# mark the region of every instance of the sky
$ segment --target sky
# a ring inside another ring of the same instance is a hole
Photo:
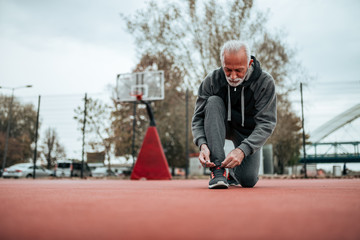
[[[43,126],[42,131],[48,126],[56,127],[67,149],[78,149],[81,137],[78,133],[74,138],[77,127],[72,118],[74,107],[81,105],[85,92],[94,97],[108,98],[107,86],[115,84],[117,74],[131,72],[137,62],[134,40],[125,30],[125,25],[118,13],[131,14],[147,5],[145,0],[126,1],[122,0],[0,0],[0,86],[15,87],[31,84],[33,88],[17,89],[14,96],[37,105],[37,96],[42,95],[41,109]],[[268,13],[267,27],[273,32],[280,32],[285,42],[297,51],[296,58],[304,70],[304,80],[308,82],[304,88],[305,131],[310,133],[327,121],[360,102],[360,31],[357,25],[360,21],[360,1],[354,0],[257,0],[254,8]],[[327,138],[328,141],[338,141],[342,140],[359,141],[360,131],[360,123],[358,119]],[[300,98],[300,91],[292,93],[293,109],[301,117]],[[0,89],[0,94],[12,94],[8,89]],[[71,150],[73,155],[79,156],[79,150]]]

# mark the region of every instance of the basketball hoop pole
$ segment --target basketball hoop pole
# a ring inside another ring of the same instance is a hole
[[[140,102],[146,105],[147,112],[149,117],[150,122],[150,126],[156,126],[155,120],[154,117],[150,103],[151,102],[143,101],[145,100],[140,100]]]
[[[137,93],[133,94],[130,95],[137,97],[136,98],[136,100],[140,102],[141,103],[146,105],[147,112],[149,117],[150,122],[150,126],[156,126],[155,120],[154,117],[150,103],[151,102],[145,101],[141,98],[143,97],[142,93],[139,94]]]
[[[143,179],[164,180],[171,180],[168,163],[157,131],[155,121],[150,102],[142,100],[142,95],[137,95],[137,100],[141,103],[146,105],[146,107],[150,122],[150,125],[147,130],[139,153],[134,167],[133,167],[130,179],[135,180]]]
[[[142,100],[142,94],[138,95],[137,93],[136,98],[140,103],[147,105],[146,107],[150,122],[150,125],[147,130],[136,162],[134,168],[133,166],[132,173],[130,179],[135,180],[143,179],[164,180],[171,180],[171,176],[169,171],[169,167],[164,152],[156,127],[155,121],[150,102]]]

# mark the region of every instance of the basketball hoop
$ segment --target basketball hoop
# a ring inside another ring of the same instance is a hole
[[[116,86],[116,93],[118,102],[135,102],[140,100],[149,101],[153,101],[164,100],[165,91],[164,88],[164,71],[149,71],[147,72],[140,72],[119,74],[117,75]]]
[[[143,93],[140,91],[134,91],[132,92],[131,92],[130,96],[132,96],[136,97],[137,101],[142,101]]]

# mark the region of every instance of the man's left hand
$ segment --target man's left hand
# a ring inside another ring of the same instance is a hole
[[[233,168],[239,165],[240,165],[243,160],[245,156],[242,150],[238,148],[235,148],[235,149],[231,151],[222,163],[221,167],[228,168]]]

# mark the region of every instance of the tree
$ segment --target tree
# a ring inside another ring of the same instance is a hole
[[[47,168],[50,169],[54,166],[55,166],[55,162],[59,159],[65,158],[66,156],[64,147],[60,144],[58,135],[55,129],[54,129],[50,127],[46,129],[42,147],[42,152],[44,155],[47,162]]]
[[[300,132],[302,128],[301,119],[292,112],[289,108],[291,107],[289,103],[285,101],[278,101],[282,104],[278,104],[278,113],[277,117],[278,122],[278,126],[276,130],[273,134],[269,142],[273,144],[273,150],[275,158],[274,164],[275,172],[283,174],[285,166],[292,166],[298,162],[300,155],[299,147],[301,147],[302,141],[302,136]]]
[[[28,160],[33,157],[32,144],[34,143],[37,112],[32,104],[24,104],[15,98],[14,99],[12,105],[12,118],[10,128],[8,143],[8,149],[6,162],[6,166],[12,165],[16,163],[29,161]],[[2,163],[4,154],[4,149],[6,138],[6,130],[8,125],[9,115],[9,104],[11,97],[0,95],[0,155],[1,167]]]
[[[100,151],[104,151],[110,167],[111,151],[111,146],[114,140],[113,130],[111,124],[111,115],[110,106],[106,104],[102,103],[102,101],[98,99],[88,98],[87,100],[86,129],[85,127],[86,133],[87,143],[91,148],[92,150],[100,152]],[[84,116],[84,110],[80,105],[74,110],[75,114],[74,119],[78,121],[80,131],[83,130]]]
[[[290,136],[294,138],[290,143],[294,145],[289,149],[294,152],[290,156],[298,155],[300,147],[295,140],[300,133],[297,127],[300,120],[291,110],[291,105],[287,96],[293,89],[294,84],[297,80],[297,69],[299,65],[294,59],[295,51],[287,46],[279,34],[272,34],[266,29],[265,24],[268,18],[265,14],[254,9],[252,0],[233,0],[224,5],[215,0],[200,2],[192,0],[165,3],[161,6],[154,1],[149,2],[146,8],[138,11],[132,16],[122,16],[126,22],[128,32],[134,36],[140,65],[152,57],[157,57],[169,60],[173,68],[169,67],[165,68],[171,72],[175,69],[181,73],[177,79],[166,79],[170,90],[166,93],[175,92],[184,92],[185,87],[189,87],[195,92],[201,80],[213,69],[221,66],[219,54],[222,44],[228,40],[233,39],[248,40],[253,53],[262,64],[262,68],[273,76],[276,83],[278,95],[278,117],[289,115],[294,116],[291,128],[286,121],[280,120],[273,136]],[[274,153],[285,164],[289,160],[282,160],[289,148],[280,150],[281,141],[273,137],[269,141],[278,150]],[[168,109],[163,107],[161,111],[167,112],[173,107],[168,104]],[[183,144],[176,147],[181,149]],[[164,117],[163,121],[169,121]],[[168,76],[173,75],[168,72]],[[281,130],[281,134],[276,132]]]

